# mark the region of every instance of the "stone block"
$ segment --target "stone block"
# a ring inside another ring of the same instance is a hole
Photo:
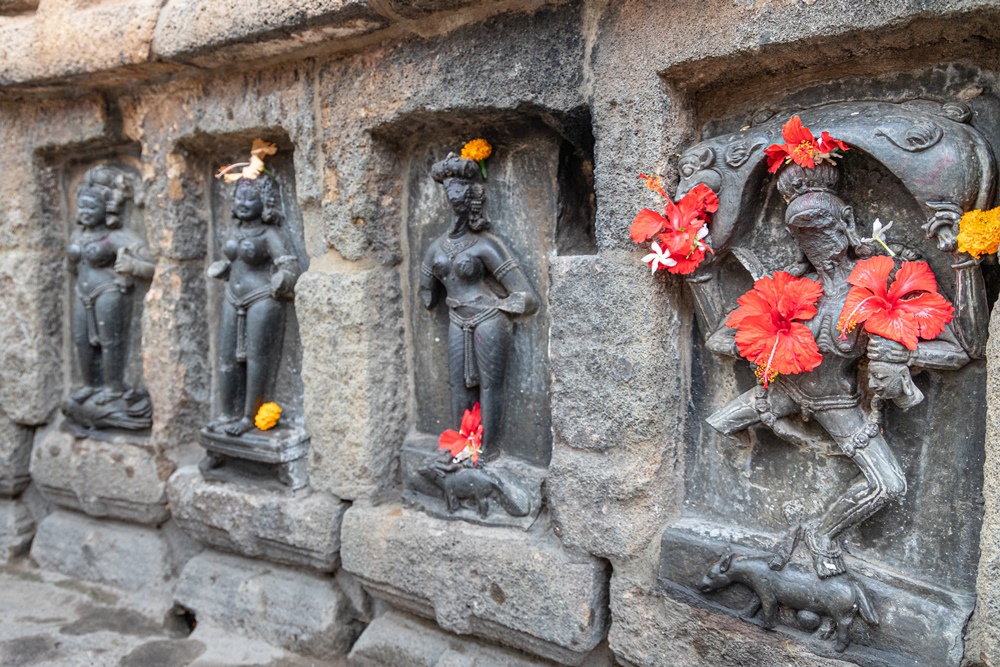
[[[633,254],[610,253],[600,256],[554,257],[551,262],[549,305],[552,320],[549,347],[552,399],[553,456],[549,471],[549,505],[564,544],[601,556],[625,558],[641,551],[666,518],[676,486],[671,478],[679,452],[681,422],[687,405],[679,398],[684,395],[687,371],[682,360],[688,341],[677,314],[678,286],[651,277]]]
[[[33,14],[14,17],[20,29],[11,31],[6,36],[8,40],[0,50],[1,57],[7,49],[15,55],[11,58],[0,57],[5,67],[0,72],[0,87],[56,79],[87,73],[96,73],[148,62],[153,31],[159,13],[160,3],[154,0],[132,0],[128,2],[98,2],[81,6],[69,0],[43,0]],[[21,56],[30,53],[31,57]]]
[[[358,625],[354,620],[354,611],[348,599],[336,586],[332,578],[216,552],[203,552],[189,561],[182,572],[174,594],[175,602],[194,613],[199,625],[239,634],[305,655],[327,657],[346,654],[357,635]]]
[[[402,311],[398,272],[387,267],[363,268],[327,257],[314,259],[309,271],[301,276],[296,287],[296,307],[302,339],[305,422],[312,439],[309,476],[311,488],[351,500],[382,491],[394,483],[397,454],[405,433],[407,390]]]
[[[166,480],[174,466],[141,440],[131,440],[132,436],[114,435],[109,442],[89,438],[79,439],[53,426],[40,433],[31,461],[31,475],[43,496],[55,505],[83,512],[93,517],[103,517],[157,526],[169,518],[166,491]]]
[[[184,540],[174,534],[175,529],[169,523],[159,529],[107,520],[96,520],[77,513],[57,510],[40,522],[30,551],[31,556],[40,567],[91,582],[110,586],[121,590],[126,605],[140,610],[160,620],[171,605],[171,590],[174,577],[191,552]]]
[[[339,565],[340,525],[347,504],[326,493],[304,490],[296,492],[269,491],[237,484],[206,481],[196,466],[187,466],[176,471],[169,481],[167,490],[172,515],[182,530],[203,544],[251,558],[259,558],[286,565],[306,567],[322,571],[332,571]]]
[[[386,25],[387,21],[373,10],[367,0],[301,0],[277,4],[259,0],[241,3],[234,0],[206,4],[197,0],[169,0],[163,6],[153,39],[153,49],[160,58],[211,67],[236,58],[250,57],[261,58],[271,57],[320,41],[348,38],[370,32]]]
[[[51,297],[62,293],[64,273],[63,259],[42,251],[15,251],[0,253],[0,284],[6,286],[0,292],[0,312],[5,314],[0,320],[0,402],[11,421],[27,425],[44,423],[61,398],[62,378],[62,328],[59,299]]]
[[[35,522],[29,508],[19,500],[0,500],[0,564],[22,556],[28,553],[35,530]]]
[[[460,521],[441,520],[397,505],[367,506],[356,503],[345,514],[341,535],[343,568],[359,577],[371,594],[398,608],[436,621],[444,630],[500,643],[564,664],[579,665],[604,637],[607,622],[606,605],[607,568],[605,561],[565,551],[557,539],[543,525],[528,533],[509,528],[476,526]]]
[[[349,656],[350,663],[355,667],[542,667],[553,663],[447,633],[427,622],[397,611],[390,611],[380,616],[370,623],[354,645]]]
[[[30,481],[29,467],[33,436],[33,429],[12,422],[4,413],[0,410],[0,498],[13,498],[20,494],[27,486]]]

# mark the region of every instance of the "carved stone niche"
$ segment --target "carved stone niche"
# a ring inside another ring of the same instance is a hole
[[[157,525],[168,517],[161,463],[149,440],[153,409],[143,376],[142,338],[143,302],[155,269],[147,244],[138,150],[126,148],[98,157],[54,159],[52,166],[59,177],[48,194],[47,209],[65,224],[67,304],[64,318],[66,391],[61,407],[62,417],[37,433],[30,466],[31,475],[43,495],[55,504],[97,516]]]
[[[454,136],[411,151],[406,186],[407,215],[405,231],[408,322],[411,350],[413,399],[410,431],[401,454],[405,501],[441,518],[459,518],[480,524],[530,527],[544,506],[543,485],[552,449],[547,356],[549,319],[547,305],[549,255],[564,250],[575,253],[593,241],[592,224],[577,202],[589,199],[566,192],[584,181],[570,176],[573,148],[551,130],[522,121],[486,134],[493,147],[484,182],[478,164],[455,155],[469,137]],[[484,431],[480,464],[462,464],[437,448],[439,436],[447,429],[459,429],[463,411],[481,405]],[[457,222],[470,202],[473,210],[470,224]],[[488,229],[477,231],[479,218],[489,219]]]
[[[864,665],[958,665],[961,660],[963,629],[973,609],[981,516],[982,463],[984,456],[986,293],[979,263],[954,251],[958,217],[965,211],[995,207],[995,165],[987,128],[977,129],[968,106],[915,99],[909,103],[863,102],[830,104],[801,111],[802,122],[817,134],[825,130],[851,147],[835,166],[803,171],[793,163],[769,175],[764,148],[782,141],[781,128],[791,113],[740,131],[704,140],[681,155],[678,197],[700,182],[709,185],[721,199],[710,225],[715,259],[688,278],[701,335],[693,350],[692,404],[686,436],[684,515],[664,531],[658,579],[662,591],[676,599],[786,633],[819,654],[848,659]],[[875,218],[894,223],[886,241],[902,260],[926,260],[935,274],[940,292],[955,305],[955,318],[939,338],[888,364],[872,346],[873,337],[856,330],[843,340],[835,329],[847,289],[846,276],[861,257],[887,253],[869,239]],[[749,363],[737,357],[725,318],[756,278],[782,270],[826,282],[810,327],[824,360],[811,372],[777,377],[766,391],[757,383]],[[875,389],[887,370],[896,374],[897,390]]]
[[[294,305],[294,284],[299,274],[308,268],[301,213],[296,203],[292,148],[287,141],[278,140],[278,153],[266,157],[266,171],[257,180],[229,183],[212,177],[208,195],[211,214],[207,316],[213,346],[212,419],[200,433],[200,443],[208,452],[200,467],[206,479],[221,481],[241,481],[278,490],[295,490],[308,485],[306,463],[309,441],[304,425],[300,335]],[[246,161],[252,138],[241,137],[210,151],[211,140],[200,146],[213,171],[226,164]],[[257,428],[246,394],[259,384],[261,401],[277,403],[282,410],[277,425],[265,431]],[[235,205],[242,196],[263,202],[262,222],[240,223]],[[241,419],[248,419],[247,427],[238,433],[229,427]]]

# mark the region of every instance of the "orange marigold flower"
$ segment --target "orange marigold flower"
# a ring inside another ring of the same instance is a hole
[[[463,147],[461,153],[461,157],[465,159],[470,159],[478,162],[489,158],[492,153],[492,147],[485,139],[477,138],[466,143]]]
[[[928,340],[936,338],[953,318],[954,308],[937,290],[936,278],[928,264],[922,261],[903,262],[896,274],[891,287],[887,284],[896,263],[891,258],[881,255],[858,261],[847,280],[851,286],[839,317],[837,327],[842,333],[842,339],[859,324],[864,322],[866,331],[900,343],[910,350],[917,349],[918,338]]]
[[[465,410],[459,432],[449,428],[439,436],[439,450],[449,450],[453,458],[458,461],[470,459],[474,466],[478,464],[482,441],[483,430],[480,403],[476,402],[471,410]]]
[[[755,281],[753,288],[738,299],[739,308],[730,313],[726,325],[737,330],[735,339],[740,355],[757,365],[756,374],[765,387],[779,374],[793,374],[810,371],[820,365],[822,357],[812,333],[802,322],[812,319],[817,313],[816,303],[823,291],[819,282],[806,278],[796,278],[783,270]]]
[[[826,131],[822,132],[820,139],[816,139],[811,130],[803,125],[800,117],[795,115],[781,127],[784,144],[773,144],[765,149],[768,162],[768,172],[775,173],[784,163],[793,162],[804,168],[811,169],[823,161],[833,162],[840,154],[836,151],[847,151],[849,146],[844,142],[834,138]]]
[[[982,255],[996,253],[1000,244],[1000,207],[989,210],[974,210],[966,212],[961,218],[959,227],[960,231],[957,238],[959,252],[965,252],[978,259]]]
[[[263,403],[255,416],[254,422],[256,427],[260,430],[264,431],[273,428],[279,421],[282,410],[278,404],[273,402]]]

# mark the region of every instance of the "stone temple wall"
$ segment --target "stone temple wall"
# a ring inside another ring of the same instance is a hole
[[[776,632],[680,590],[692,552],[678,546],[703,516],[753,532],[768,509],[740,501],[721,509],[704,484],[759,484],[754,467],[797,454],[757,441],[752,454],[706,456],[702,408],[746,389],[746,378],[708,358],[695,319],[696,304],[685,281],[646,270],[627,230],[639,208],[659,206],[636,175],[661,172],[670,192],[683,175],[677,159],[697,142],[830,104],[956,100],[973,110],[972,126],[988,139],[1000,135],[1000,8],[994,0],[681,0],[332,0],[269,2],[0,0],[0,515],[0,561],[30,557],[41,567],[124,590],[126,603],[157,620],[179,611],[195,615],[198,634],[219,628],[320,660],[347,656],[356,665],[921,665],[1000,665],[1000,316],[994,317],[986,350],[949,386],[946,371],[916,380],[930,398],[954,392],[963,399],[916,426],[948,461],[904,453],[911,491],[898,506],[845,533],[845,543],[883,602],[880,631],[857,617],[845,652],[782,617]],[[506,525],[446,516],[411,499],[411,474],[422,443],[449,427],[446,358],[433,342],[448,327],[443,310],[424,314],[417,296],[422,254],[450,211],[441,187],[430,179],[431,163],[480,135],[495,143],[486,190],[494,231],[512,247],[541,301],[534,319],[516,324],[513,377],[528,397],[510,394],[511,429],[531,434],[530,465],[545,477],[532,514]],[[309,483],[298,489],[252,478],[204,479],[199,432],[216,410],[215,344],[223,295],[205,271],[218,254],[230,196],[212,171],[243,157],[258,136],[277,144],[287,232],[294,238],[301,268],[277,383],[288,396],[286,419],[309,434],[309,450],[295,472]],[[62,428],[60,405],[80,380],[71,335],[72,290],[65,251],[74,223],[74,189],[87,167],[117,164],[137,183],[130,224],[144,235],[155,270],[136,307],[128,376],[149,390],[153,426],[140,436],[85,437]],[[858,470],[815,456],[800,480],[767,477],[781,498],[802,484],[804,498],[849,482]],[[927,604],[948,618],[926,659],[913,639]],[[878,174],[850,191],[871,200],[902,187]],[[943,499],[958,507],[953,518],[916,509]],[[915,526],[896,541],[871,535],[911,520]],[[995,260],[986,259],[986,292],[996,297]],[[951,466],[943,477],[924,476],[924,466]],[[932,550],[953,533],[957,550]],[[955,424],[969,424],[958,447]],[[691,566],[707,571],[712,554]]]

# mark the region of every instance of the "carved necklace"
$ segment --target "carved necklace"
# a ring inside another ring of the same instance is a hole
[[[267,230],[262,224],[261,226],[250,229],[245,229],[241,226],[236,226],[235,234],[238,240],[260,236]]]
[[[446,237],[442,244],[442,249],[450,260],[454,260],[459,253],[473,246],[478,240],[478,238],[469,234],[465,234],[455,240],[450,237]]]

